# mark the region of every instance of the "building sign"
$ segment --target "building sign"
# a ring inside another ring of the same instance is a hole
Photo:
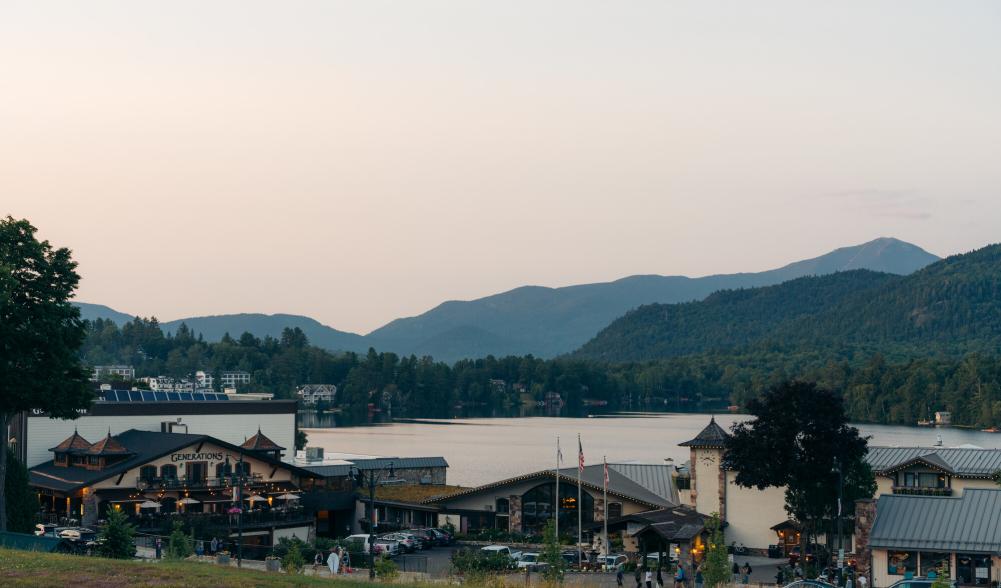
[[[171,454],[171,462],[192,461],[221,461],[225,458],[223,452],[198,452],[196,453],[175,453]]]
[[[41,409],[34,408],[29,412],[30,416],[35,417],[44,417],[49,416],[47,412]],[[85,416],[89,414],[89,410],[84,408],[79,408],[74,410],[81,416]]]

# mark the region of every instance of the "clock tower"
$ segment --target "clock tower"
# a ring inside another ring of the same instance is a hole
[[[726,441],[729,435],[712,417],[709,424],[694,438],[679,445],[690,448],[691,505],[697,512],[707,515],[717,511],[722,520],[726,521],[726,476],[721,464]]]

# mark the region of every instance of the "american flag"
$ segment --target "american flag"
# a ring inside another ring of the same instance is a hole
[[[607,490],[609,482],[609,474],[608,470],[607,457],[604,461],[603,473],[604,475],[604,486],[606,490]]]
[[[585,463],[584,460],[584,456],[580,437],[578,434],[578,442],[579,450],[578,454],[579,460],[579,472],[583,473]]]

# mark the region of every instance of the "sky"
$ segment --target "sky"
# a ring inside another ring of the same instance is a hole
[[[559,286],[651,273],[697,275],[767,269],[881,236],[895,236],[943,256],[1001,241],[1001,2],[843,1],[674,2],[502,1],[134,2],[29,0],[0,4],[0,214],[32,220],[43,237],[73,250],[82,278],[77,299],[160,319],[240,312],[307,314],[335,328],[365,333],[397,317],[419,314],[446,300],[471,299],[527,284]]]

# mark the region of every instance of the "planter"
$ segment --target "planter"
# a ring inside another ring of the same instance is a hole
[[[277,559],[266,559],[265,562],[266,572],[280,572],[281,568],[281,560],[276,558]]]
[[[231,560],[230,555],[226,554],[217,554],[216,559],[216,563],[220,565],[230,565]]]

